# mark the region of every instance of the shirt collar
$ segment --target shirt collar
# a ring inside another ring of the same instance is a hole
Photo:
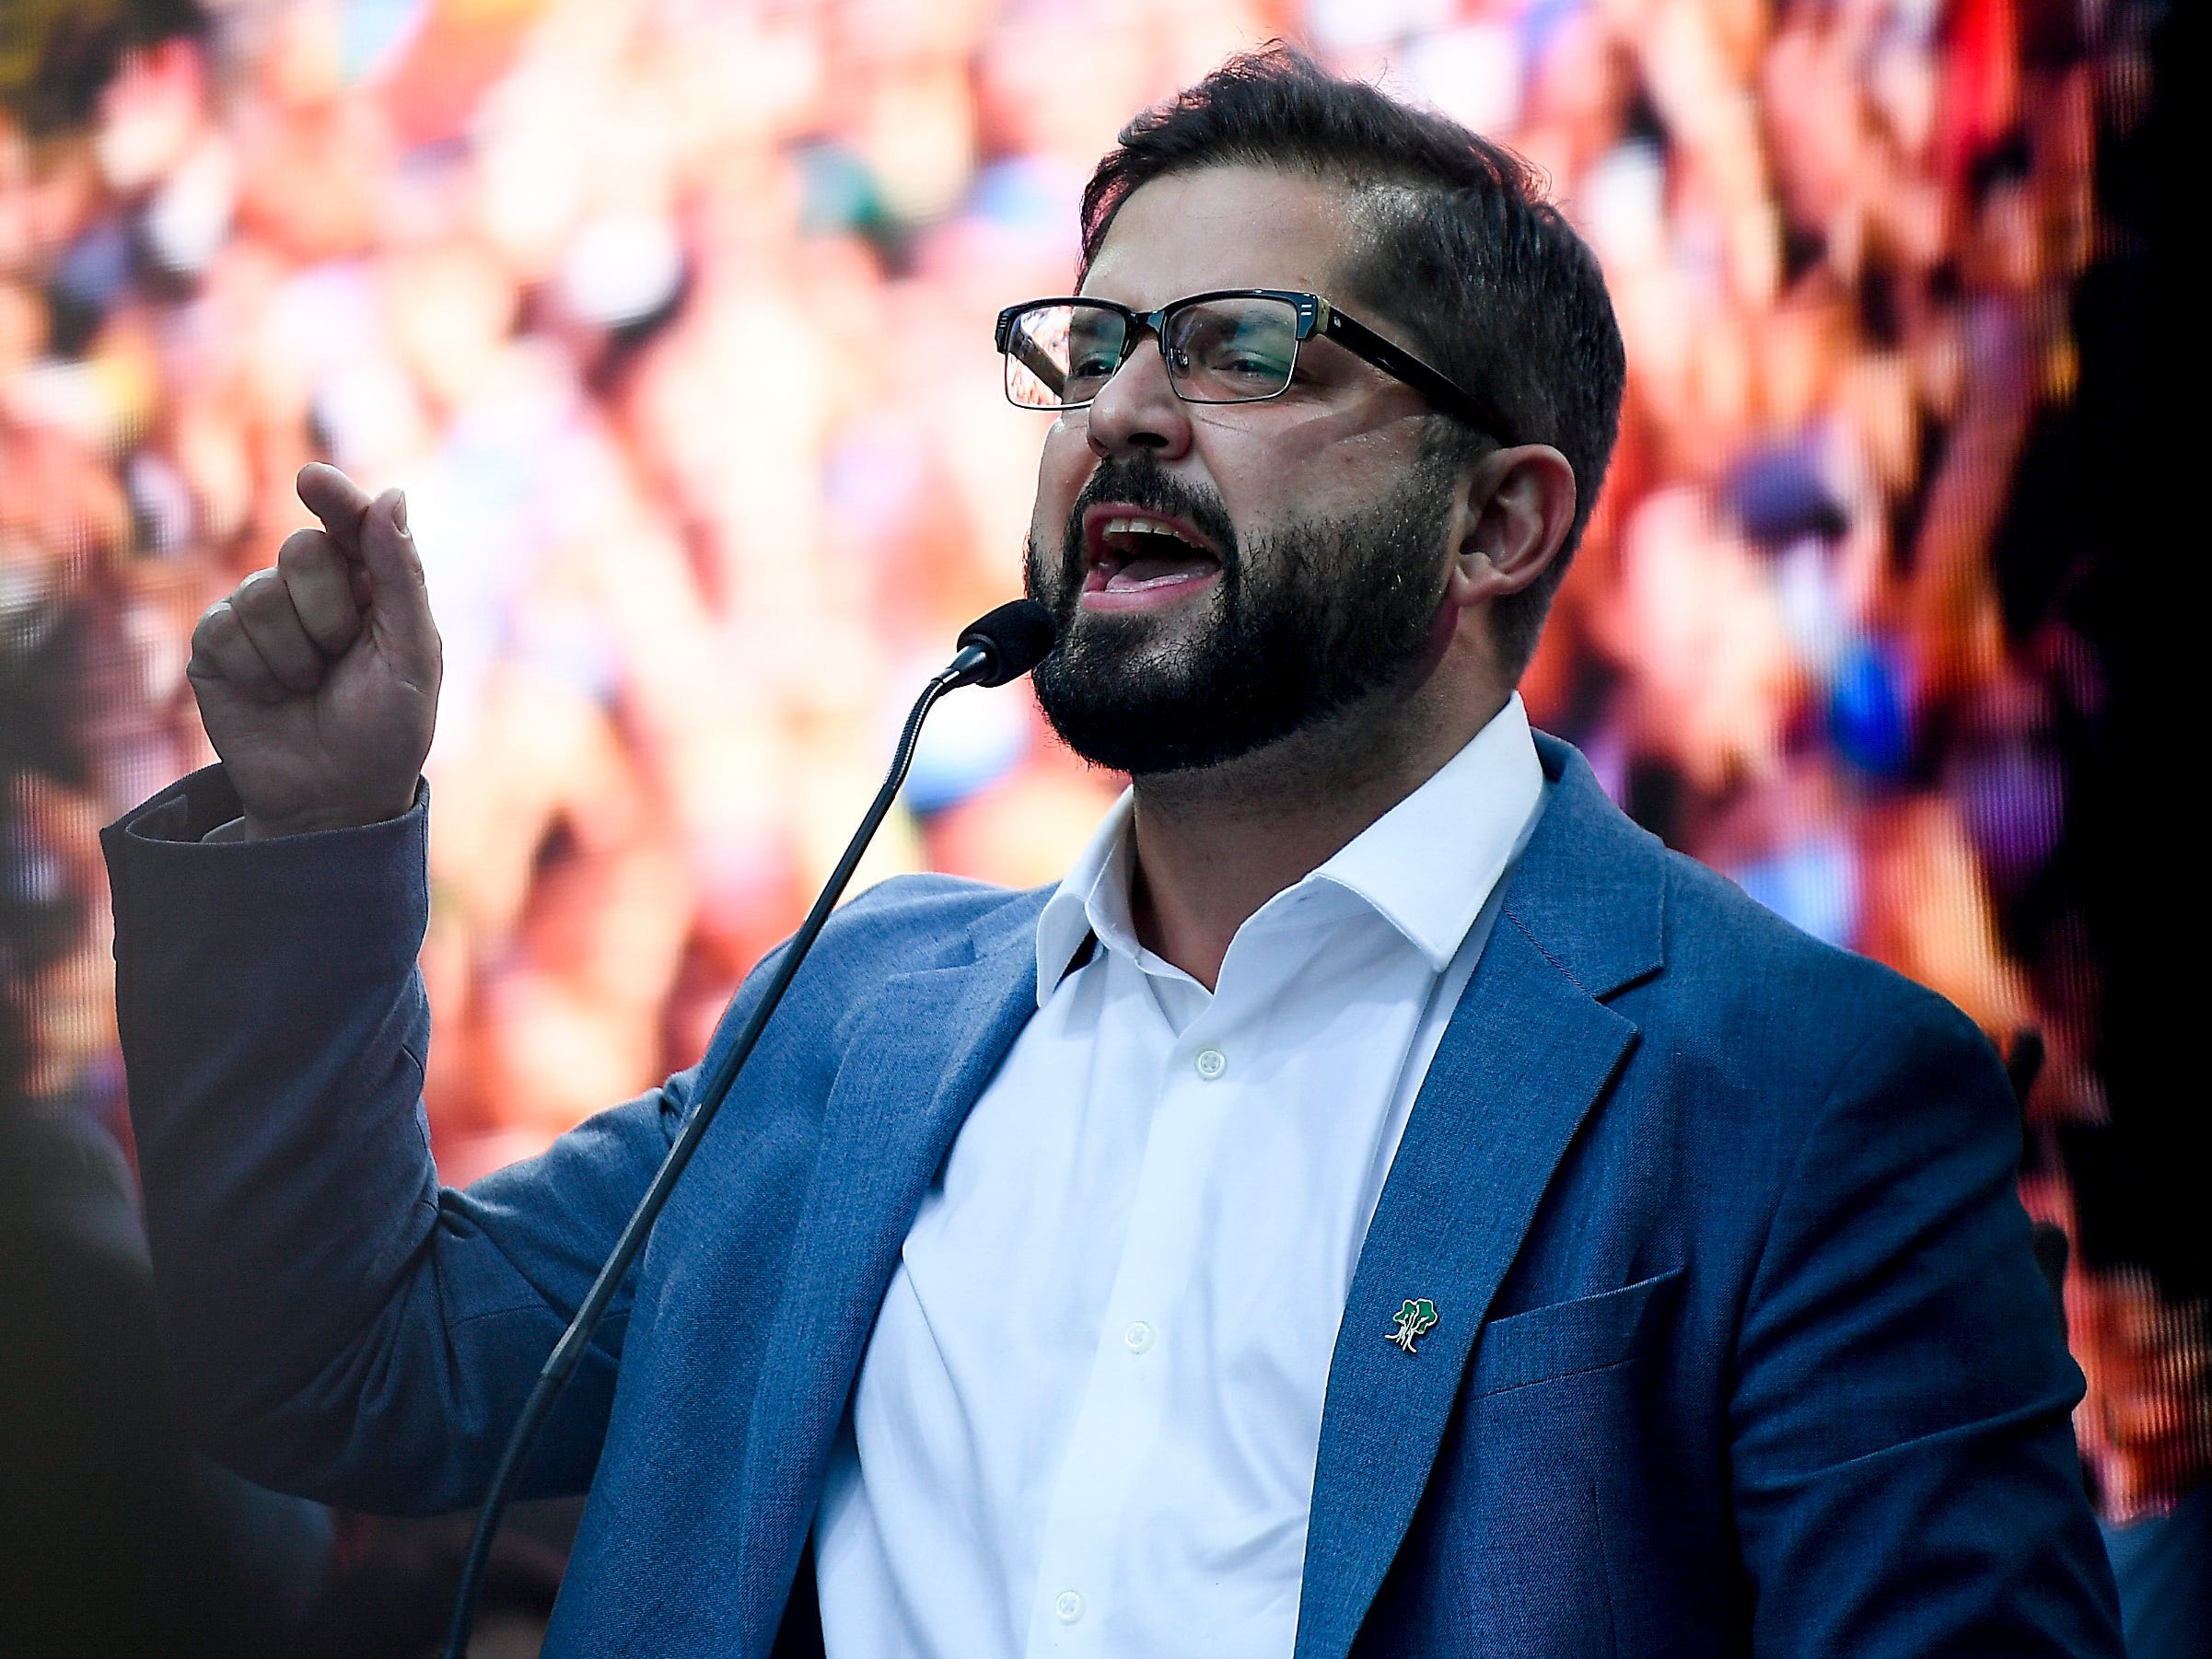
[[[1510,861],[1543,798],[1543,772],[1521,701],[1516,693],[1485,726],[1432,776],[1298,885],[1329,883],[1357,898],[1406,938],[1439,973],[1448,966]],[[1042,912],[1037,928],[1037,1000],[1043,1006],[1089,936],[1140,959],[1128,905],[1134,792],[1123,793]]]
[[[1438,972],[1447,967],[1512,858],[1543,798],[1543,775],[1521,701],[1517,692],[1480,732],[1431,777],[1326,862],[1307,880],[1333,883],[1365,900],[1424,955]]]
[[[1134,815],[1134,790],[1126,789],[1113,804],[1039,917],[1037,927],[1037,997],[1042,1009],[1090,937],[1100,934],[1110,939],[1135,937],[1128,899],[1131,845],[1129,830]]]

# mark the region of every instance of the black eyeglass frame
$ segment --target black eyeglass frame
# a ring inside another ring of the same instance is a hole
[[[1368,363],[1415,389],[1441,411],[1461,418],[1503,446],[1509,442],[1506,424],[1494,406],[1316,294],[1261,288],[1230,288],[1187,296],[1147,314],[1096,296],[1050,296],[1004,307],[997,317],[994,339],[1001,356],[1012,356],[1009,348],[1016,319],[1028,312],[1050,306],[1085,306],[1119,314],[1130,328],[1132,338],[1115,372],[1127,362],[1137,332],[1149,332],[1167,360],[1166,323],[1172,315],[1193,305],[1227,298],[1266,298],[1291,304],[1297,317],[1291,373],[1296,374],[1295,345],[1318,336],[1331,339]],[[1262,397],[1221,400],[1189,397],[1176,380],[1170,364],[1170,388],[1184,401],[1224,406],[1271,400],[1286,393],[1292,381]],[[1005,394],[1013,406],[1048,413],[1089,407],[1091,399],[1043,408],[1017,401],[1009,386]]]

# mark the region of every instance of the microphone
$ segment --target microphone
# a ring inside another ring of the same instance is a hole
[[[970,625],[959,637],[960,651],[944,672],[957,676],[955,684],[975,683],[993,688],[1025,674],[1051,650],[1056,631],[1050,614],[1038,601],[1025,598],[1001,605]]]
[[[503,1449],[473,1533],[453,1607],[442,1659],[465,1659],[489,1549],[530,1453],[563,1387],[581,1360],[628,1269],[639,1254],[673,1189],[850,879],[906,778],[925,720],[936,702],[949,691],[969,684],[999,686],[1026,673],[1051,650],[1056,631],[1049,611],[1035,600],[1022,599],[998,606],[960,634],[959,654],[926,684],[908,715],[883,784],[801,925],[789,942],[755,1007],[737,1038],[698,1084],[695,1107],[608,1256],[586,1297],[544,1363]]]

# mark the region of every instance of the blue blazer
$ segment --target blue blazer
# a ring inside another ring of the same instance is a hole
[[[1327,1382],[1296,1656],[1382,1655],[2110,1656],[2121,1654],[2114,1594],[2068,1430],[2080,1388],[2015,1194],[2018,1116],[1991,1050],[1948,1003],[1875,965],[1809,940],[1619,815],[1574,749],[1542,739],[1551,801],[1503,893],[1501,916],[1422,1087],[1358,1261]],[[109,830],[124,1052],[169,1363],[207,1446],[258,1481],[361,1509],[421,1513],[472,1503],[534,1375],[689,1108],[694,1073],[586,1122],[541,1157],[453,1192],[438,1184],[417,1098],[429,1027],[414,959],[425,923],[425,806],[392,823],[264,843],[197,844],[239,807],[215,768],[169,788]],[[834,1435],[909,1224],[978,1095],[1034,1010],[1033,930],[1044,896],[926,876],[890,882],[841,911],[802,971],[548,1428],[527,1490],[590,1493],[546,1653],[763,1656],[806,1619],[813,1586],[799,1570]],[[1406,1297],[1433,1300],[1439,1320],[1411,1355],[1386,1340]],[[756,972],[714,1040],[727,1043],[762,981]]]

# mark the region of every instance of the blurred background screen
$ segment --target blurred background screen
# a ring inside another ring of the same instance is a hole
[[[1634,817],[1810,933],[1881,959],[1951,998],[2018,1063],[2028,1126],[2020,1189],[2033,1215],[2072,1241],[2064,1297],[2090,1390],[2077,1426],[2145,1653],[2203,1585],[2208,1441],[2203,1170],[2177,1152],[2204,1089],[2162,1074],[2142,961],[2118,946],[2120,915],[2142,902],[2118,757],[2142,700],[2125,644],[2127,565],[2157,543],[2103,493],[2144,423],[2164,207],[2146,180],[2164,131],[2155,0],[0,0],[0,1131],[9,1294],[53,1286],[64,1237],[111,1264],[135,1261],[99,825],[211,756],[182,674],[192,621],[304,522],[290,481],[311,458],[407,492],[448,655],[433,784],[429,1122],[445,1178],[466,1183],[693,1061],[741,973],[795,923],[870,792],[908,697],[967,619],[1015,591],[1042,419],[1006,405],[989,328],[1002,304],[1069,287],[1081,183],[1124,119],[1240,49],[1280,37],[1509,144],[1536,164],[1603,262],[1628,346],[1631,382],[1614,472],[1522,690],[1535,722],[1577,742]],[[1054,880],[1121,785],[1061,750],[1021,694],[948,702],[861,882],[924,867],[1024,886]],[[47,1341],[0,1342],[6,1400],[144,1333],[76,1330],[64,1309]],[[122,1433],[87,1405],[84,1457]]]

